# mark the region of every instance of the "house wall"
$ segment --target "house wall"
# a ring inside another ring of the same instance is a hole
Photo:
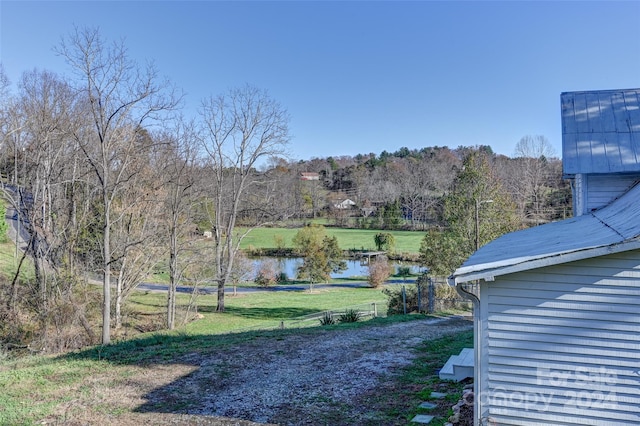
[[[625,174],[577,175],[574,184],[574,210],[577,216],[588,213],[595,209],[605,206],[624,193],[640,179],[640,174],[636,173]]]
[[[640,262],[640,251],[632,251],[499,277],[493,282],[481,282],[479,323],[480,345],[477,395],[479,424],[489,425],[640,425]]]

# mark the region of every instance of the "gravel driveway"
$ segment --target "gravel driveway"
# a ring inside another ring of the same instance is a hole
[[[257,424],[354,426],[405,425],[407,420],[383,420],[379,413],[402,407],[402,401],[394,401],[390,395],[398,384],[390,378],[415,358],[414,348],[425,341],[472,328],[472,321],[468,318],[455,317],[444,319],[428,319],[350,329],[346,328],[316,328],[313,333],[267,334],[241,344],[235,344],[211,353],[192,353],[159,364],[119,367],[87,378],[64,391],[69,402],[58,407],[57,412],[40,423],[72,426],[80,425],[185,425],[252,426]]]
[[[212,357],[193,354],[182,361],[199,367],[190,374],[146,396],[156,408],[169,398],[174,406],[183,403],[188,407],[182,411],[201,418],[216,416],[253,422],[286,425],[346,424],[351,425],[376,424],[376,392],[380,390],[385,380],[399,367],[409,364],[415,356],[413,349],[426,339],[432,339],[472,328],[470,319],[450,318],[412,321],[384,326],[337,330],[319,330],[315,334],[288,335],[277,338],[259,338],[250,343],[228,351],[218,352]]]

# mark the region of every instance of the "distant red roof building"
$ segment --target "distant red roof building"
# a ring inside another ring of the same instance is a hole
[[[300,179],[303,180],[310,181],[315,180],[319,180],[319,174],[314,172],[301,172],[300,175]]]

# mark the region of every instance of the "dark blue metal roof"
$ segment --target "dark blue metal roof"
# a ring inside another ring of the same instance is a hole
[[[636,172],[640,170],[640,89],[623,89],[598,91],[568,92],[561,94],[563,151],[563,171],[566,176],[576,174]]]

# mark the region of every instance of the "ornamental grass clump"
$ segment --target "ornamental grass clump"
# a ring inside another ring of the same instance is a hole
[[[323,326],[332,325],[336,324],[336,321],[334,317],[332,312],[325,312],[323,316],[319,319],[321,325]]]
[[[338,320],[339,323],[352,323],[357,322],[361,319],[362,315],[363,314],[359,311],[354,309],[347,309],[343,314],[339,315]]]

